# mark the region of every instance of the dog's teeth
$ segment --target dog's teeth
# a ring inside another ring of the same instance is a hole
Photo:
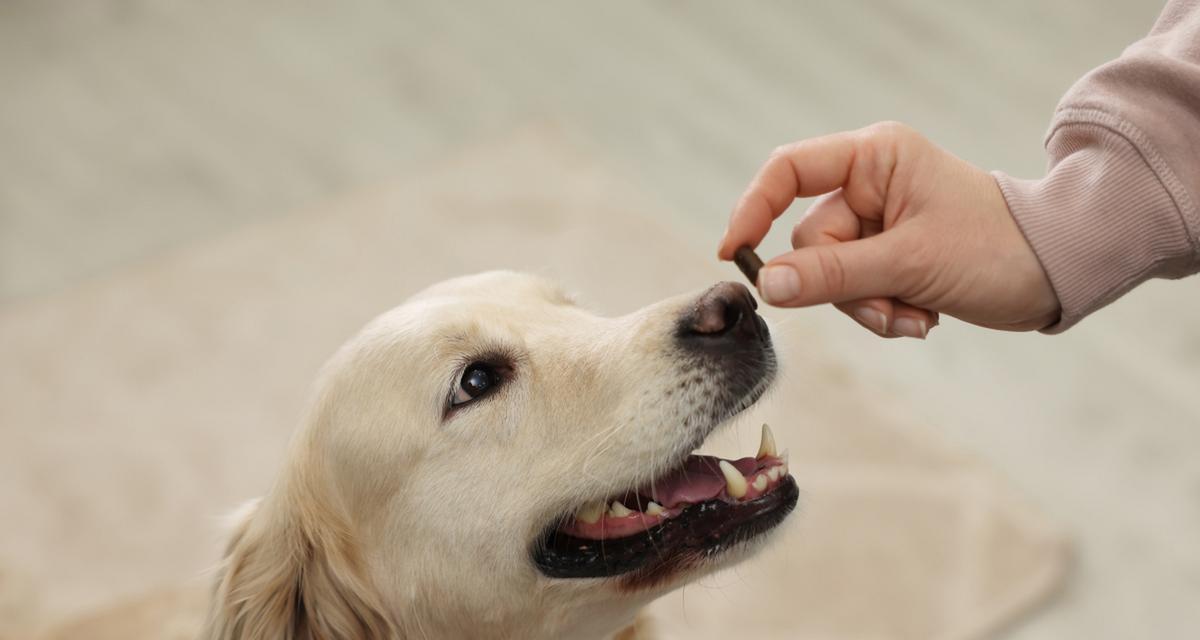
[[[647,505],[645,509],[645,514],[652,516],[657,516],[664,515],[665,511],[663,507],[654,501],[650,501]]]
[[[755,479],[752,485],[757,491],[761,492],[765,490],[767,486],[768,482],[767,476],[763,474],[759,474]]]
[[[748,490],[748,486],[744,477],[732,464],[725,460],[719,460],[719,467],[725,477],[726,483],[726,491],[732,498],[739,499],[744,497]]]
[[[595,524],[604,514],[606,506],[604,502],[600,501],[596,501],[586,505],[581,509],[577,515],[577,519],[589,524]]]
[[[607,514],[613,517],[625,517],[633,513],[619,501],[613,501]]]
[[[756,459],[762,459],[769,456],[773,456],[777,455],[777,449],[775,439],[773,433],[768,425],[765,422],[762,426],[760,446]]]
[[[767,471],[767,475],[771,481],[776,481],[780,476],[780,467],[774,466]]]

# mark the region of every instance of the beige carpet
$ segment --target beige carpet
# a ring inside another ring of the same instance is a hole
[[[318,365],[370,317],[427,284],[452,275],[499,267],[537,271],[562,280],[599,312],[619,314],[672,294],[739,277],[662,226],[662,209],[611,178],[549,128],[533,128],[309,215],[269,222],[127,270],[115,276],[0,311],[0,630],[0,638],[22,637],[64,618],[196,580],[218,555],[217,518],[241,501],[262,492],[272,477]],[[748,417],[709,443],[715,452],[745,452],[755,445],[759,420],[771,422],[803,491],[801,507],[771,548],[753,561],[669,596],[653,606],[661,628],[680,638],[982,638],[1045,600],[1061,582],[1068,553],[1063,536],[997,478],[966,456],[944,449],[906,419],[905,407],[886,403],[860,384],[813,327],[791,318],[776,324],[785,370],[777,389]]]

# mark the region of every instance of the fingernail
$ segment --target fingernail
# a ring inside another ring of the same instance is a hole
[[[800,283],[797,272],[790,266],[779,265],[765,267],[759,272],[758,284],[760,292],[766,302],[776,304],[787,302],[797,297],[800,292]]]
[[[888,331],[888,323],[886,315],[879,311],[870,307],[861,307],[854,312],[854,316],[863,324],[880,335],[886,335]]]
[[[913,318],[902,317],[895,320],[893,330],[896,334],[907,337],[921,339],[925,339],[928,332],[927,321]]]

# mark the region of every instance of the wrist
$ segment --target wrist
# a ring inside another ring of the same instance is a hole
[[[1191,246],[1172,198],[1141,154],[1124,138],[1098,125],[1080,125],[1060,130],[1051,142],[1051,151],[1070,149],[1042,180],[1019,180],[998,172],[994,174],[1009,211],[1045,271],[1062,308],[1059,320],[1043,330],[1049,334],[1064,331],[1091,313],[1108,304],[1148,278],[1172,273],[1173,263],[1191,256]]]

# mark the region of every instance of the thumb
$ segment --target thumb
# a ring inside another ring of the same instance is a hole
[[[900,292],[902,271],[899,267],[906,254],[900,250],[897,229],[865,238],[846,242],[803,247],[772,259],[761,271],[756,284],[762,297],[768,304],[785,307],[797,307],[828,303],[836,303],[867,298],[896,296]]]

